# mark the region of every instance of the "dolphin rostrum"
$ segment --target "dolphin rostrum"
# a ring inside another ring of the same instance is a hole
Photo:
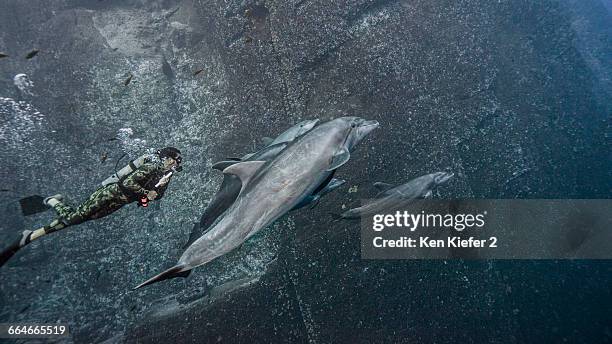
[[[241,180],[242,186],[238,197],[222,217],[210,230],[188,247],[175,266],[153,277],[139,285],[134,289],[159,281],[178,276],[183,276],[185,272],[214,260],[238,247],[249,238],[295,207],[306,197],[310,195],[339,167],[346,163],[350,157],[350,151],[369,133],[378,126],[378,122],[365,120],[357,117],[343,117],[319,125],[291,144],[271,161],[248,161],[235,164],[226,168],[224,174],[236,175]]]
[[[207,206],[202,215],[199,223],[195,223],[188,240],[183,248],[187,248],[190,245],[206,231],[225,211],[234,201],[238,195],[242,185],[239,178],[234,175],[225,174],[223,178],[220,188]],[[266,161],[270,160],[280,153],[287,145],[298,137],[309,131],[318,123],[319,119],[313,119],[300,122],[286,130],[274,139],[269,139],[269,145],[256,152],[248,154],[239,160],[226,160],[213,164],[212,168],[223,171],[226,168],[241,161],[246,161],[259,160]]]
[[[427,198],[431,196],[433,189],[445,183],[455,175],[453,173],[441,172],[430,173],[414,179],[404,184],[397,186],[385,183],[375,183],[374,186],[381,191],[374,200],[360,207],[351,209],[340,215],[342,218],[349,219],[359,218],[364,216],[382,213],[386,211],[397,209],[408,204],[413,200],[419,198]]]

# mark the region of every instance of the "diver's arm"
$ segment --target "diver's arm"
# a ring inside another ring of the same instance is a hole
[[[150,191],[145,189],[141,185],[146,183],[149,179],[152,173],[153,173],[159,168],[154,164],[149,164],[145,164],[139,167],[136,171],[131,174],[121,182],[123,187],[127,189],[141,197],[146,195]]]

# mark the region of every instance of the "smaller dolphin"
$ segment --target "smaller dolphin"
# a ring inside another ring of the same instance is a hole
[[[419,198],[427,198],[431,196],[434,189],[439,186],[445,183],[455,175],[453,173],[441,172],[435,172],[414,179],[404,184],[397,186],[391,184],[378,182],[373,185],[381,191],[376,197],[376,199],[360,207],[351,209],[340,215],[343,219],[353,219],[368,215],[379,214],[389,210],[397,209],[408,204],[413,200]]]

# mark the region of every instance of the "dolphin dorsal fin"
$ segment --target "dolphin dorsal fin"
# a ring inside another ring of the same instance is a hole
[[[273,138],[269,137],[263,137],[261,140],[262,143],[267,146],[268,145],[270,145],[274,140]]]
[[[350,160],[350,153],[346,147],[343,147],[337,151],[334,155],[331,162],[330,167],[326,170],[328,171],[332,171],[338,168]]]
[[[232,174],[238,176],[242,183],[242,188],[244,188],[252,177],[266,162],[264,161],[258,161],[256,160],[254,161],[239,162],[229,166],[223,170],[223,174]]]
[[[375,195],[375,197],[379,197],[384,196],[390,194],[390,190],[394,189],[395,185],[387,183],[381,182],[377,182],[373,184],[375,188],[379,190],[378,194]]]
[[[241,161],[231,160],[223,160],[225,161],[220,161],[212,165],[212,169],[217,169],[215,170],[223,171],[228,167],[235,164],[239,163]]]
[[[395,185],[387,183],[381,182],[376,182],[372,185],[381,192],[383,192],[395,187]]]

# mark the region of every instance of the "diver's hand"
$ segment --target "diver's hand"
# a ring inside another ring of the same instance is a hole
[[[157,198],[158,194],[156,191],[152,190],[151,190],[147,192],[147,198],[152,201],[153,200],[155,200]]]

